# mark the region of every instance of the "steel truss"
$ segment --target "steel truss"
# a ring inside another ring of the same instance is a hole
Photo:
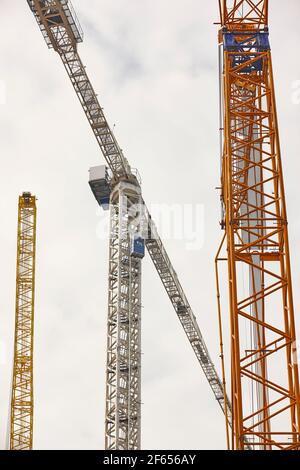
[[[124,449],[136,450],[140,448],[141,432],[141,303],[141,260],[132,255],[132,241],[135,233],[139,232],[141,196],[139,187],[126,182],[120,182],[111,194],[111,220],[109,258],[109,284],[108,317],[107,370],[106,409],[106,449]]]
[[[10,450],[31,450],[33,443],[33,346],[34,312],[35,268],[36,226],[36,198],[28,193],[24,193],[19,198],[18,221],[17,263],[16,280],[16,302],[15,325],[14,358],[11,409],[10,434]]]
[[[159,236],[154,223],[145,205],[145,212],[148,229],[148,235],[146,239],[146,246],[152,260],[174,309],[191,345],[216,399],[225,415],[230,426],[232,420],[231,405],[226,393],[224,393],[225,384],[220,379],[212,361],[195,316],[178,278],[162,242]]]
[[[223,28],[220,37],[224,50],[224,150],[222,166],[222,194],[225,210],[225,227],[228,264],[231,337],[231,384],[233,415],[232,449],[244,450],[246,440],[254,449],[271,450],[300,450],[300,402],[298,368],[295,351],[296,339],[287,219],[271,56],[268,40],[268,1],[250,1],[223,2],[221,19]],[[242,280],[242,273],[246,277],[249,288],[245,290]],[[251,343],[246,341],[245,328],[251,335]],[[249,401],[249,389],[253,400]]]
[[[61,58],[73,86],[86,115],[103,155],[116,179],[125,175],[129,176],[131,171],[129,165],[120,148],[112,131],[109,126],[92,85],[88,77],[84,66],[77,51],[77,43],[82,41],[82,32],[70,2],[63,0],[47,0],[43,2],[32,0],[27,0],[34,14],[49,48],[54,48]]]

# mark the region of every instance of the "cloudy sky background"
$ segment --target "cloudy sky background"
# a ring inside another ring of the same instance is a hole
[[[6,101],[0,105],[1,198],[0,265],[0,448],[4,448],[11,375],[14,319],[17,198],[22,191],[29,190],[38,196],[37,266],[35,342],[35,449],[98,449],[104,446],[104,399],[107,295],[108,242],[97,237],[97,228],[109,214],[100,212],[87,184],[89,167],[104,162],[58,56],[47,48],[25,0],[0,0],[1,14],[0,44],[1,58],[0,81],[6,85]],[[215,188],[219,183],[217,28],[212,22],[218,21],[217,1],[175,0],[72,0],[85,33],[84,44],[80,46],[80,53],[111,125],[116,124],[115,133],[131,165],[138,168],[142,176],[144,197],[148,204],[203,204],[205,213],[204,242],[201,250],[187,250],[187,240],[165,240],[165,244],[198,320],[213,359],[218,366],[218,340],[213,260],[221,235],[218,224],[220,209]],[[223,417],[148,257],[143,264],[143,405],[142,431],[143,448],[225,448]],[[293,87],[300,78],[300,64],[298,55],[300,2],[293,0],[270,0],[271,35],[290,229],[298,335],[300,303],[299,130],[300,106],[293,97]]]

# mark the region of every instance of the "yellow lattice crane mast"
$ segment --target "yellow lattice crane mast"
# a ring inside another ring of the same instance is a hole
[[[227,381],[231,388],[232,404],[232,430],[230,448],[243,450],[250,445],[253,450],[300,450],[300,399],[298,369],[296,357],[296,339],[285,194],[283,177],[268,25],[268,0],[224,0],[219,2],[221,17],[221,29],[219,39],[221,53],[222,125],[223,136],[222,175],[223,227],[225,231],[223,242],[226,252],[228,270],[231,370],[231,380]],[[221,248],[217,259],[221,259]]]
[[[36,197],[31,195],[31,193],[24,193],[19,197],[18,216],[17,266],[16,273],[16,302],[15,325],[14,355],[11,409],[10,436],[10,450],[31,450],[33,443],[33,350],[35,273],[36,233]]]

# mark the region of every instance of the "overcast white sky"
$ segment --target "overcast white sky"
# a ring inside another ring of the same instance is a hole
[[[36,449],[98,449],[104,446],[104,396],[107,296],[107,241],[97,238],[97,228],[102,218],[88,186],[88,167],[104,162],[58,56],[47,48],[25,0],[0,0],[1,14],[0,43],[0,82],[6,84],[6,102],[0,105],[1,198],[0,265],[0,338],[1,344],[0,384],[0,448],[4,448],[11,372],[14,319],[17,198],[22,191],[29,190],[38,196],[37,268],[35,343],[35,419],[34,440]],[[219,368],[213,259],[221,236],[218,223],[220,210],[215,188],[219,183],[217,43],[217,27],[212,24],[218,20],[217,1],[175,0],[72,0],[85,33],[85,39],[80,52],[111,125],[116,124],[115,133],[129,161],[142,175],[144,197],[148,204],[203,204],[205,212],[204,241],[202,248],[196,251],[187,250],[186,240],[165,240],[166,246],[195,312],[212,356]],[[143,405],[142,432],[143,448],[189,448],[208,449],[225,448],[223,417],[189,345],[149,258],[144,260],[143,283]],[[300,0],[270,0],[270,23],[290,227],[296,311],[299,332],[300,293],[299,138],[300,104],[293,103],[293,84],[300,79],[300,63],[298,55]]]

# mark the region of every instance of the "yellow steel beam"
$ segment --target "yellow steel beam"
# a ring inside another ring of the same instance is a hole
[[[33,348],[34,326],[34,308],[35,274],[36,236],[36,197],[28,193],[24,193],[19,197],[18,216],[17,266],[16,271],[16,300],[15,323],[14,355],[11,409],[10,434],[10,450],[31,450],[33,445]]]

